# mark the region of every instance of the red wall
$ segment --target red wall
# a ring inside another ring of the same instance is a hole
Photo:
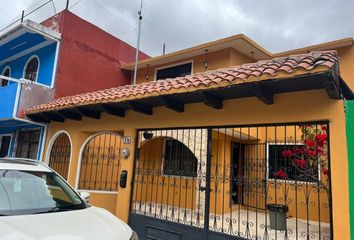
[[[120,40],[92,24],[66,10],[42,23],[44,25],[62,33],[55,86],[55,98],[71,95],[124,85],[130,84],[130,73],[120,69],[121,64],[135,61],[135,48]],[[140,59],[149,58],[146,54],[140,53]]]

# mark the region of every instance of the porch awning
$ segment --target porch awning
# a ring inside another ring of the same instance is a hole
[[[255,96],[266,104],[273,104],[273,94],[318,89],[325,89],[329,97],[333,99],[339,99],[343,98],[352,99],[354,95],[339,75],[339,65],[336,51],[324,51],[322,52],[311,52],[307,54],[296,55],[268,60],[200,73],[178,78],[155,81],[134,85],[129,85],[61,98],[57,99],[46,104],[36,106],[26,111],[27,117],[35,121],[43,122],[58,121],[62,122],[66,119],[79,120],[84,116],[99,119],[102,112],[118,116],[124,117],[125,111],[131,110],[145,114],[152,115],[154,107],[164,106],[178,112],[184,112],[184,105],[201,102],[213,108],[218,109],[222,108],[224,100],[249,97]]]

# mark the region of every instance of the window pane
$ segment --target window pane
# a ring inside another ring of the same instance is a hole
[[[184,64],[168,68],[157,70],[156,80],[159,80],[169,78],[182,77],[191,74],[192,67],[192,63],[186,63],[188,64]]]
[[[25,79],[31,80],[32,81],[36,81],[37,76],[38,72],[38,68],[39,64],[38,60],[35,56],[35,58],[31,59],[28,63],[25,70]]]
[[[188,148],[182,143],[176,140],[168,139],[165,146],[164,170],[164,174],[169,175],[184,176],[195,177],[197,172],[197,166],[198,160],[189,148]]]
[[[0,157],[4,157],[8,156],[11,139],[11,136],[3,136],[2,139],[0,149]]]
[[[6,69],[3,73],[2,75],[8,77],[10,77],[10,70],[11,69],[7,68]],[[8,80],[2,79],[0,79],[1,86],[4,87],[2,86],[7,86],[8,84]]]
[[[37,157],[38,149],[40,134],[40,130],[23,130],[19,132],[17,140],[16,152],[15,157],[29,158],[36,159]]]

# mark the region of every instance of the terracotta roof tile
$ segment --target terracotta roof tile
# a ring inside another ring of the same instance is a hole
[[[141,99],[159,95],[163,95],[208,89],[214,89],[225,86],[239,84],[248,81],[253,81],[268,80],[274,78],[279,78],[278,74],[284,74],[280,77],[290,78],[295,76],[298,70],[304,75],[304,71],[309,74],[315,72],[320,67],[319,71],[326,71],[331,68],[333,68],[338,61],[338,57],[336,51],[322,51],[320,52],[311,52],[307,54],[293,55],[287,57],[277,58],[270,60],[263,60],[256,63],[247,64],[200,73],[188,76],[149,82],[136,85],[129,85],[87,93],[56,99],[48,103],[39,105],[27,110],[26,114],[58,110],[78,106],[112,102],[122,102],[137,99]]]

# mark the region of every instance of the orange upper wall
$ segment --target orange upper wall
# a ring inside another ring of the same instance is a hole
[[[207,70],[215,70],[221,68],[244,64],[245,63],[249,63],[253,60],[232,48],[228,48],[214,52],[210,52],[207,57],[209,65]],[[147,67],[143,68],[138,71],[137,83],[141,83],[149,81],[155,81],[156,69],[167,67],[173,65],[177,65],[181,63],[192,62],[192,74],[206,71],[204,67],[205,53],[199,55],[192,58],[187,58],[182,60],[176,61],[172,61],[167,64],[160,65]],[[150,79],[146,80],[146,77],[147,73]]]
[[[341,76],[351,89],[354,89],[354,42],[352,38],[348,38],[307,47],[269,55],[268,59],[287,56],[297,54],[307,53],[310,51],[337,50],[340,61],[340,70]],[[190,61],[193,61],[193,73],[204,72],[205,53],[200,50],[200,54],[194,57],[184,58],[177,61],[175,59],[180,57],[184,53],[184,49],[175,53],[170,53],[171,57],[168,57],[165,64],[161,65],[139,68],[138,73],[138,78],[137,83],[155,80],[155,70],[159,68]],[[208,58],[209,66],[207,70],[213,70],[226,67],[242,65],[243,64],[253,62],[250,57],[243,54],[235,48],[231,47],[225,47],[220,50],[208,53]],[[148,74],[150,76],[148,80],[144,77]],[[205,45],[205,49],[208,49],[208,43],[203,45]],[[155,58],[157,59],[162,57],[160,56]],[[253,42],[252,44],[257,44]]]

